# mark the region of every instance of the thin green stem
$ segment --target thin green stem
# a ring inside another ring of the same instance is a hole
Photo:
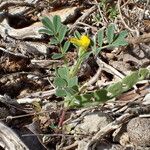
[[[73,65],[70,71],[70,77],[74,77],[77,73],[80,68],[80,67],[82,63],[83,59],[79,58],[78,58],[75,65]]]
[[[63,56],[64,62],[67,67],[68,60],[67,62],[66,56],[66,53],[64,53],[62,44],[59,40],[59,39],[56,34],[54,35],[57,40],[59,43],[58,42],[60,50],[60,51]]]
[[[63,56],[64,62],[64,63],[67,67],[68,62],[66,58],[66,53],[64,53],[63,48],[61,43],[59,43],[60,47],[59,45],[60,49],[60,50]]]

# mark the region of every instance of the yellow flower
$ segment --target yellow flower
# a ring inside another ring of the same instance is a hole
[[[69,41],[74,44],[85,50],[89,47],[90,43],[90,40],[88,36],[84,35],[83,35],[79,38],[81,39],[75,38],[70,38],[70,40]]]

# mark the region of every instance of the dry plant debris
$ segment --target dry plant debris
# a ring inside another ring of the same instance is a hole
[[[113,0],[115,1],[100,0],[87,1],[79,0],[0,0],[0,121],[0,148],[6,150],[10,149],[21,150],[43,150],[47,149],[54,150],[124,150],[128,149],[137,150],[148,150],[150,146],[150,42],[150,4],[149,0]]]

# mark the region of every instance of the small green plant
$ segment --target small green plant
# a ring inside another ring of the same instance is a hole
[[[117,5],[115,1],[101,0],[103,1],[99,2],[99,4],[103,12],[106,12],[104,13],[105,17],[107,17],[111,20],[113,20],[117,17],[118,13]]]
[[[66,34],[68,31],[68,30],[67,26],[66,26],[61,23],[61,19],[60,17],[56,15],[56,17],[55,15],[51,21],[48,17],[44,17],[42,20],[43,26],[43,28],[39,30],[39,33],[43,33],[48,35],[52,37],[51,38],[49,44],[52,45],[56,45],[58,46],[60,50],[59,53],[54,53],[52,57],[53,59],[57,59],[64,58],[65,60],[65,55],[69,47],[70,43],[71,42],[67,41],[63,44],[62,43]]]
[[[114,24],[110,24],[104,31],[104,29],[100,29],[97,33],[98,34],[94,37],[93,42],[94,43],[92,47],[94,55],[100,54],[99,53],[102,49],[114,47],[124,46],[128,44],[126,40],[125,39],[128,34],[128,32],[124,30],[125,31],[121,31],[119,34],[115,34],[115,26]],[[106,41],[105,43],[103,42]]]
[[[102,20],[102,16],[101,15],[103,15],[104,17],[110,19],[108,20],[113,20],[117,17],[118,13],[117,5],[115,1],[102,0],[99,2],[99,6],[102,12],[102,14],[100,15],[99,13],[98,15],[98,13],[93,16],[93,20],[94,18],[95,22],[100,22],[104,20]]]
[[[87,92],[86,87],[82,88],[83,86],[78,82],[78,78],[77,74],[82,64],[92,53],[95,57],[99,54],[102,49],[106,48],[123,46],[128,44],[125,39],[127,32],[123,31],[119,33],[115,33],[115,25],[111,24],[105,29],[100,29],[94,37],[93,39],[90,39],[88,35],[81,35],[77,30],[74,34],[74,36],[64,43],[64,39],[68,32],[67,26],[63,25],[59,16],[54,16],[52,21],[46,17],[42,19],[42,21],[44,28],[40,30],[40,33],[44,33],[50,35],[50,44],[56,45],[60,47],[60,51],[58,54],[54,54],[52,58],[56,59],[63,58],[65,59],[66,54],[69,49],[70,43],[74,44],[77,50],[78,57],[72,66],[70,66],[66,63],[61,67],[56,69],[56,76],[54,79],[54,84],[56,88],[56,96],[64,98],[64,107],[67,108],[81,107],[95,105],[108,100],[112,98],[117,96],[133,87],[138,81],[142,80],[148,76],[149,76],[149,70],[143,68],[138,71],[134,72],[120,81],[109,86],[105,88],[96,90],[92,92]]]
[[[117,16],[118,15],[118,11],[116,5],[112,5],[108,10],[107,12],[109,15],[108,14],[109,19],[110,19],[114,20]]]

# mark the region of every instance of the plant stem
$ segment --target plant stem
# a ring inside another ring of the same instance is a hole
[[[75,65],[73,65],[70,71],[70,77],[74,77],[77,73],[80,68],[81,64],[83,60],[84,59],[78,58]]]
[[[65,116],[67,109],[63,109],[59,120],[58,127],[59,128],[61,128],[65,119]]]

